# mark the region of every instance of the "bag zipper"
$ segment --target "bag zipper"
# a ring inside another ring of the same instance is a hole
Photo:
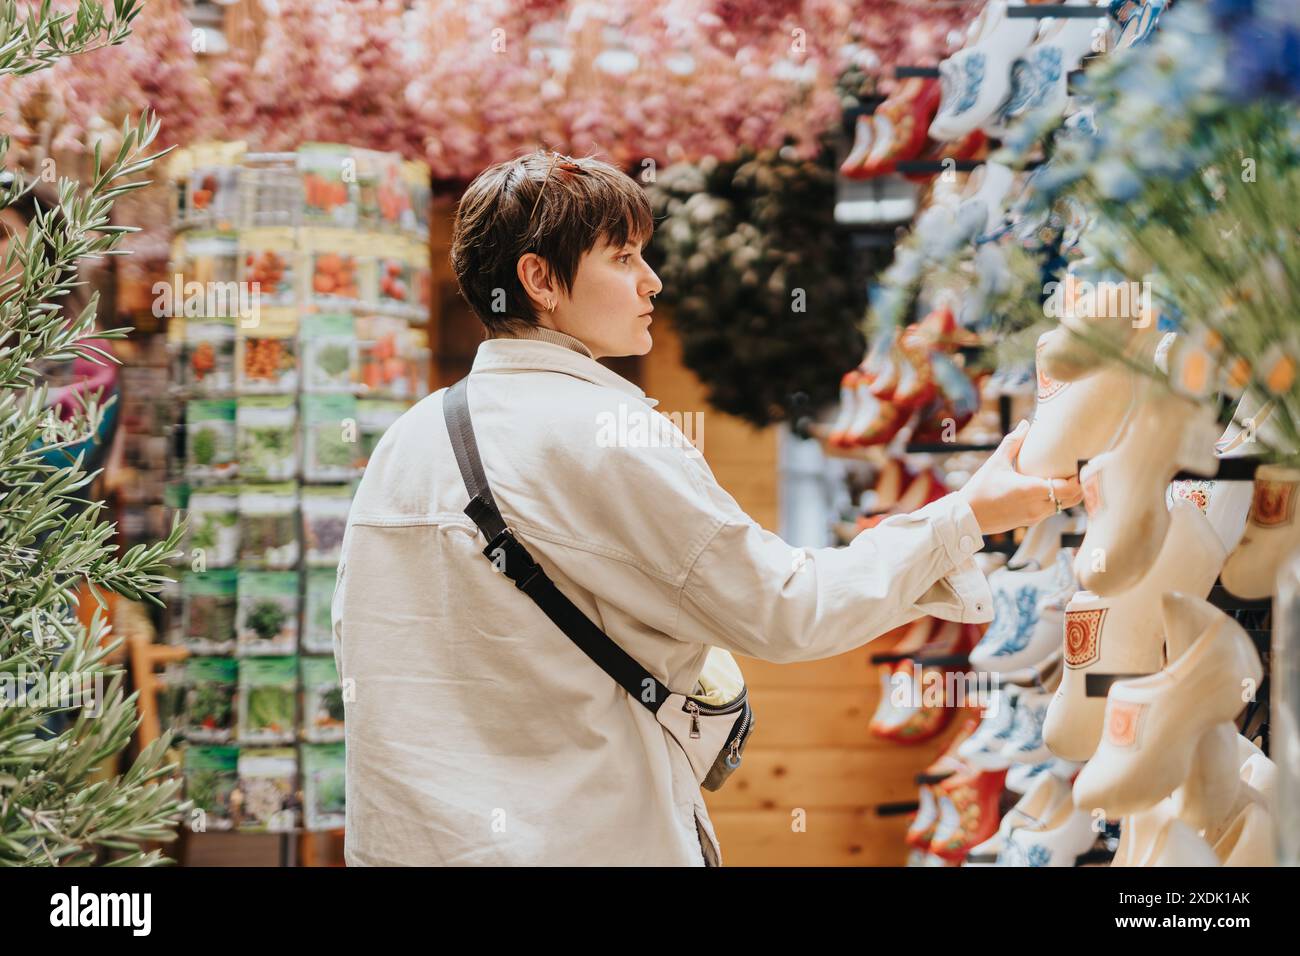
[[[692,707],[698,713],[711,716],[722,715],[736,712],[744,708],[747,703],[747,687],[742,690],[739,697],[731,703],[726,705],[712,705],[700,702],[687,695],[683,710],[687,712],[692,712]]]
[[[752,728],[753,716],[753,710],[748,708],[739,721],[739,730],[730,742],[729,751],[726,761],[729,768],[733,770],[740,765],[741,759],[739,752],[741,746]]]

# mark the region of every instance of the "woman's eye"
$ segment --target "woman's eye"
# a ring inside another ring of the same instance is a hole
[[[625,262],[631,258],[631,253],[626,253],[619,256],[618,259],[621,262]]]

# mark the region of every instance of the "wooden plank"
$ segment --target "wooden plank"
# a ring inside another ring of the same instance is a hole
[[[750,694],[756,714],[754,736],[750,745],[766,749],[783,747],[798,748],[836,747],[874,750],[912,746],[878,738],[867,730],[874,711],[877,694],[854,688],[834,687],[799,689],[751,687]],[[953,708],[955,715],[962,713],[962,708]]]
[[[907,817],[880,817],[868,809],[811,809],[803,817],[807,829],[800,833],[792,828],[793,818],[790,812],[779,810],[721,810],[710,814],[722,848],[723,864],[728,866],[898,866],[905,862],[907,850],[903,841],[907,826]]]
[[[789,664],[779,664],[741,656],[739,661],[748,686],[760,688],[856,687],[872,695],[873,703],[879,695],[879,677],[878,666],[871,663],[871,656],[889,652],[906,636],[901,633],[881,636],[851,651],[819,660]]]
[[[788,810],[795,807],[826,809],[855,809],[917,799],[914,775],[929,765],[942,748],[938,741],[921,749],[901,746],[871,750],[852,748],[768,749],[746,748],[742,765],[720,791],[704,794],[711,812],[715,809]]]

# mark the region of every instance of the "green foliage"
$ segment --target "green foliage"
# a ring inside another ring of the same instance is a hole
[[[73,448],[97,433],[108,405],[97,395],[87,398],[66,422],[48,413],[40,364],[83,357],[101,364],[114,360],[85,341],[90,337],[122,338],[128,330],[95,331],[96,297],[77,315],[65,316],[62,301],[77,285],[78,260],[115,254],[122,235],[136,230],[110,223],[113,201],[148,182],[132,179],[158,157],[145,154],[158,132],[158,121],[146,115],[136,125],[124,124],[118,154],[106,162],[96,145],[92,181],[86,185],[61,177],[55,206],[39,208],[25,236],[10,240],[0,264],[0,364],[0,677],[32,687],[44,684],[47,693],[34,697],[9,694],[0,708],[0,865],[85,865],[110,859],[114,865],[153,865],[165,862],[158,851],[142,852],[140,842],[172,840],[182,807],[173,766],[162,764],[171,739],[166,735],[146,748],[122,775],[90,782],[93,771],[125,747],[138,722],[135,696],[122,693],[123,670],[105,658],[122,643],[120,636],[108,642],[102,589],[155,604],[184,529],[177,521],[165,541],[125,551],[108,543],[115,527],[103,520],[104,502],[82,503],[80,496],[97,474],[83,471],[83,452],[60,467],[43,457],[52,450]],[[117,0],[108,8],[97,0],[83,0],[74,12],[5,0],[0,3],[0,76],[27,76],[68,55],[124,40],[139,9],[137,0]],[[25,199],[35,185],[17,174],[0,189],[0,209]],[[84,583],[98,604],[87,629],[77,618],[78,591]],[[68,686],[90,691],[87,695],[67,694]],[[0,137],[0,154],[7,152],[8,141]],[[61,730],[51,722],[70,720]]]

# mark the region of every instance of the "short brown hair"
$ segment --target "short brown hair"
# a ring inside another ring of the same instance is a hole
[[[653,231],[653,211],[645,192],[636,181],[612,165],[589,157],[580,159],[539,151],[491,166],[475,178],[459,201],[453,231],[450,258],[461,292],[491,335],[538,324],[538,314],[517,276],[518,259],[531,251],[544,259],[559,285],[570,295],[581,257],[603,240],[616,247],[632,240],[646,242]],[[579,171],[566,170],[564,164],[577,164]]]

